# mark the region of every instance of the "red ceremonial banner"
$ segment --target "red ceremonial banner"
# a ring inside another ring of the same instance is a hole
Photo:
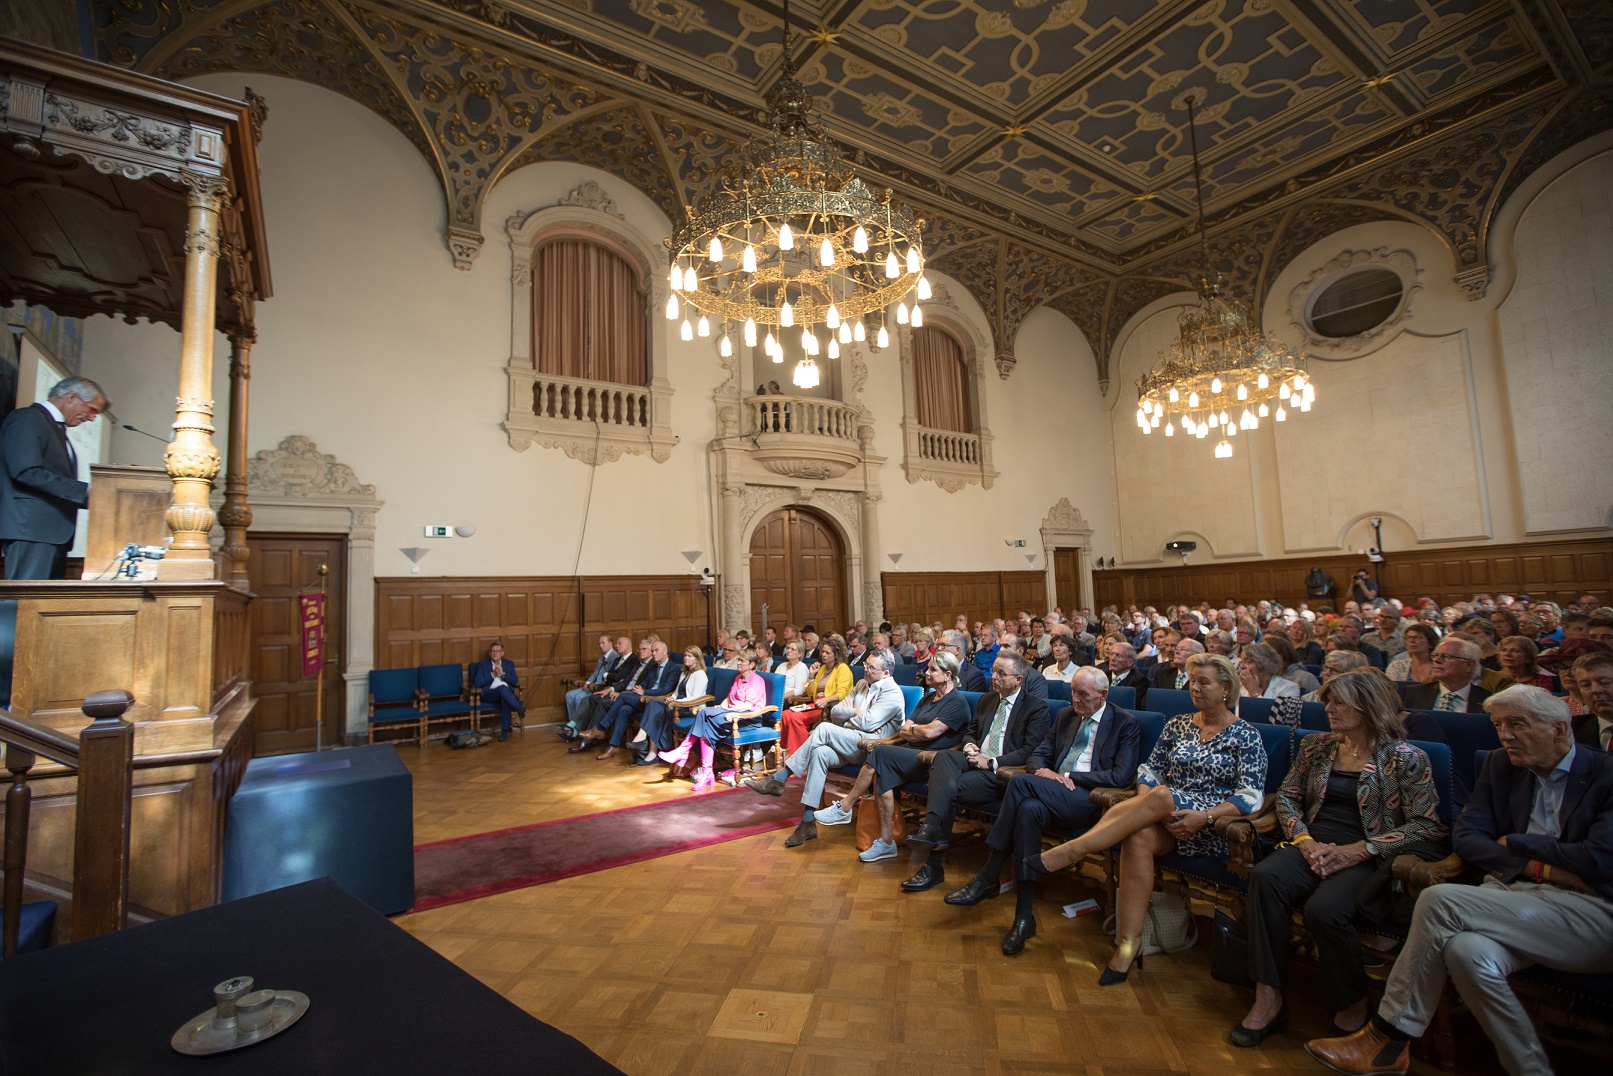
[[[309,677],[317,675],[323,663],[323,649],[325,618],[325,596],[321,594],[306,594],[299,597],[299,607],[302,632],[303,665],[302,676]]]

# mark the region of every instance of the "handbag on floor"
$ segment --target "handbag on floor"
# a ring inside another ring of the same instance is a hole
[[[1251,989],[1254,984],[1248,972],[1248,942],[1243,923],[1217,908],[1214,917],[1210,972],[1212,979],[1227,984]]]
[[[1158,890],[1151,894],[1140,954],[1144,956],[1160,953],[1173,954],[1195,947],[1198,938],[1198,927],[1187,898],[1180,893]],[[1117,933],[1116,916],[1112,915],[1105,921],[1104,929],[1112,938]]]
[[[880,834],[877,797],[867,797],[860,802],[856,810],[856,846],[859,852],[868,850]],[[909,832],[906,820],[898,804],[893,820],[893,838],[897,844],[901,844]]]

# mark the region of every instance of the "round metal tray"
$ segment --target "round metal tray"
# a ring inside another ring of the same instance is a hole
[[[298,990],[275,991],[270,1022],[262,1028],[249,1032],[241,1032],[235,1028],[215,1029],[212,1024],[218,1010],[209,1009],[191,1020],[174,1033],[170,1043],[177,1052],[192,1056],[206,1056],[240,1048],[266,1040],[289,1027],[304,1015],[310,1004],[309,998]]]

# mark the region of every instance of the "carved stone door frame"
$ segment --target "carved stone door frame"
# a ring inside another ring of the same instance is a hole
[[[344,731],[350,736],[365,734],[367,724],[368,674],[373,668],[375,617],[375,515],[385,504],[376,498],[374,486],[360,483],[352,468],[323,453],[308,437],[294,435],[284,438],[274,450],[261,450],[247,462],[248,483],[254,530],[267,532],[347,535],[347,614],[346,663],[343,671],[346,705]]]
[[[1095,602],[1090,553],[1093,530],[1080,511],[1071,504],[1068,498],[1062,498],[1049,510],[1040,527],[1046,578],[1046,593],[1057,601],[1057,586],[1054,558],[1057,549],[1078,549],[1080,592],[1078,607],[1092,608]],[[1073,611],[1065,609],[1067,616]]]

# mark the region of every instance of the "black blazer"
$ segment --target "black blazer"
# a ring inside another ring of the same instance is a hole
[[[1168,663],[1161,663],[1152,670],[1149,680],[1150,686],[1166,690],[1177,690],[1176,683],[1177,669]],[[1139,699],[1139,708],[1143,708],[1140,705],[1141,699]]]
[[[40,403],[12,411],[0,426],[0,540],[22,540],[58,545],[71,543],[76,527],[76,511],[87,506],[88,484],[77,480],[64,429]]]
[[[1047,681],[1044,675],[1035,668],[1031,666],[1022,682],[1021,691],[1026,692],[1045,702],[1047,698]]]
[[[1092,767],[1089,771],[1071,774],[1071,779],[1078,788],[1112,787],[1129,787],[1135,783],[1137,770],[1141,760],[1141,723],[1133,713],[1106,703],[1099,725],[1093,749]],[[1033,773],[1041,769],[1054,769],[1069,751],[1079,725],[1073,708],[1066,706],[1060,711],[1047,734],[1030,756],[1026,769]]]
[[[1529,859],[1576,873],[1602,897],[1613,900],[1613,755],[1577,748],[1572,762],[1559,816],[1562,821],[1560,837],[1527,833],[1536,778],[1529,770],[1513,766],[1505,750],[1492,750],[1462,813],[1453,826],[1453,849],[1466,861],[1508,883],[1516,879]],[[1497,842],[1505,836],[1506,847]]]
[[[1046,736],[1051,721],[1046,701],[1031,694],[1022,685],[1009,716],[1003,739],[1003,751],[998,757],[998,766],[1024,766],[1032,751]],[[980,746],[987,736],[1001,700],[997,692],[988,692],[979,699],[971,726],[960,746],[972,744]]]
[[[1604,750],[1600,740],[1600,729],[1596,715],[1592,713],[1586,715],[1574,728],[1575,739],[1577,743],[1598,750]]]
[[[1433,710],[1440,696],[1442,686],[1436,682],[1407,684],[1402,690],[1402,698],[1407,709],[1418,710]],[[1477,684],[1473,684],[1468,695],[1466,713],[1483,713],[1483,701],[1492,694]]]
[[[635,653],[630,653],[617,661],[607,673],[604,682],[606,688],[619,692],[628,685],[639,666],[640,660]]]
[[[983,693],[990,691],[990,683],[987,677],[971,662],[966,661],[960,668],[960,685],[962,690]]]
[[[1134,667],[1119,679],[1111,679],[1110,687],[1132,687],[1135,692],[1135,701],[1137,709],[1146,710],[1145,700],[1147,691],[1151,683],[1146,674]]]

